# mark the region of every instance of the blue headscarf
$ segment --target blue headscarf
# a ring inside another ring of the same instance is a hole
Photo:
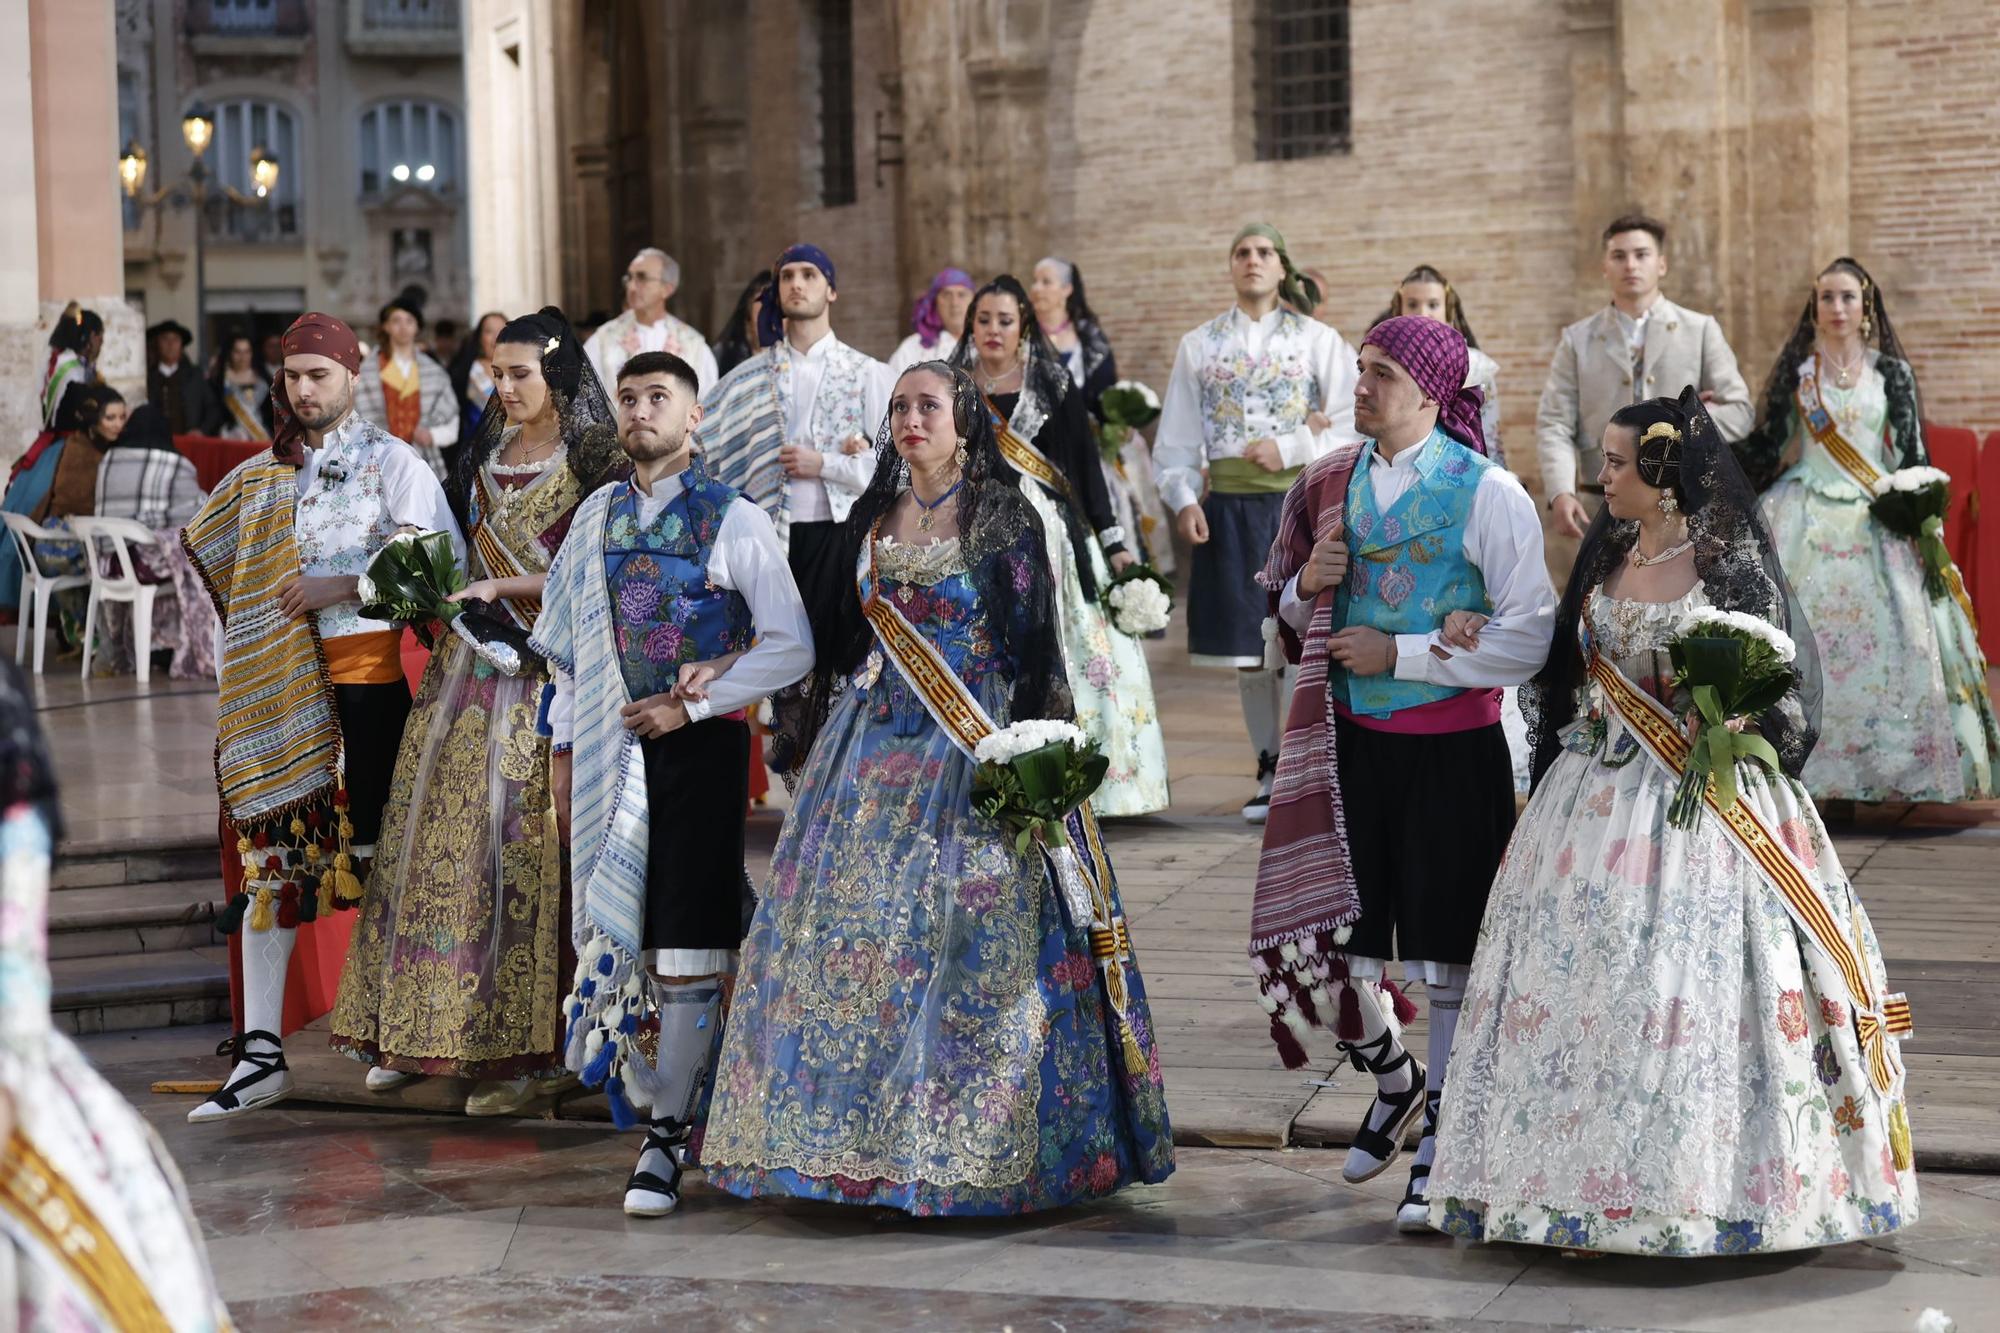
[[[787,264],[802,262],[811,263],[823,273],[830,288],[838,288],[834,265],[829,256],[817,246],[804,242],[796,243],[784,250],[772,265],[773,288],[759,312],[758,333],[760,345],[768,347],[776,343],[783,335],[783,317],[777,283],[778,275]]]

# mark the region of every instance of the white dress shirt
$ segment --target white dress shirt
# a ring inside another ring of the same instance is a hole
[[[957,345],[957,337],[949,330],[940,330],[934,345],[925,348],[919,334],[913,332],[900,343],[887,363],[889,380],[891,385],[909,368],[921,362],[935,360],[949,360]]]
[[[1542,527],[1534,504],[1515,475],[1496,465],[1481,477],[1464,531],[1462,549],[1466,559],[1480,571],[1492,609],[1475,652],[1440,647],[1441,626],[1426,633],[1396,634],[1396,678],[1447,687],[1476,688],[1518,685],[1532,677],[1545,663],[1552,638],[1556,598],[1544,564]],[[1370,441],[1355,465],[1372,487],[1377,510],[1386,513],[1419,478],[1415,466],[1424,446],[1410,446],[1386,461]],[[1312,617],[1313,599],[1300,597],[1296,573],[1281,592],[1279,614],[1303,639]]]
[[[1318,389],[1319,411],[1331,421],[1327,430],[1316,434],[1302,419],[1293,427],[1283,428],[1269,401],[1255,393],[1245,394],[1241,421],[1222,428],[1209,420],[1203,402],[1202,377],[1213,348],[1209,324],[1182,337],[1170,375],[1152,449],[1161,497],[1172,514],[1201,500],[1203,468],[1210,459],[1241,457],[1251,442],[1265,437],[1276,439],[1283,467],[1290,469],[1313,461],[1336,446],[1359,439],[1353,427],[1353,390],[1358,378],[1355,351],[1333,327],[1312,319],[1294,317],[1292,345],[1271,350],[1300,358]],[[1282,306],[1255,320],[1236,305],[1224,317],[1230,321],[1229,350],[1241,345],[1252,360],[1264,355],[1287,312]]]
[[[708,580],[719,588],[740,593],[749,607],[756,640],[750,648],[708,686],[708,697],[685,704],[690,722],[741,710],[804,677],[813,665],[813,640],[804,605],[771,518],[755,504],[738,496],[725,512],[707,562]],[[555,694],[548,717],[555,744],[567,747],[573,740],[573,683],[561,670],[554,670]],[[650,526],[669,502],[682,493],[683,482],[678,474],[658,480],[650,495],[642,491],[637,495],[637,517],[642,527]]]
[[[824,375],[827,355],[837,341],[830,330],[803,353],[793,348],[790,357],[790,400],[785,425],[785,442],[819,450],[823,474],[819,477],[790,477],[787,486],[791,522],[833,522],[835,517],[826,490],[825,478],[833,477],[856,494],[866,490],[874,470],[873,440],[864,435],[870,447],[856,455],[840,453],[840,441],[815,441],[813,433],[814,409]],[[863,407],[861,420],[873,429],[885,420],[889,393],[885,367],[876,361],[873,372],[862,377]]]

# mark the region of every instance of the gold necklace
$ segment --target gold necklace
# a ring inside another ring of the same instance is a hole
[[[1845,389],[1851,387],[1854,374],[1865,364],[1866,348],[1864,344],[1861,353],[1850,362],[1844,364],[1833,357],[1831,353],[1822,349],[1820,355],[1831,364],[1835,372],[1835,381],[1838,388]]]
[[[1664,550],[1653,556],[1642,555],[1636,543],[1630,551],[1629,562],[1636,567],[1647,567],[1666,563],[1689,551],[1694,544],[1691,536],[1681,542]]]

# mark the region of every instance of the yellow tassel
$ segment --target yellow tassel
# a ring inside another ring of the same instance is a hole
[[[340,842],[344,845],[351,841],[353,836],[353,827],[347,815],[343,812],[338,819],[338,835]]]
[[[1127,1070],[1136,1077],[1144,1077],[1149,1069],[1149,1063],[1138,1042],[1135,1031],[1130,1022],[1121,1017],[1120,1024],[1122,1032],[1122,1039]]]
[[[331,915],[335,909],[331,879],[331,874],[321,876],[317,891],[317,915],[322,917]]]
[[[1889,1135],[1893,1162],[1897,1171],[1908,1171],[1914,1163],[1912,1136],[1904,1104],[1899,1101],[1892,1104],[1889,1114]]]
[[[240,834],[236,844],[236,851],[241,855],[248,856],[254,849],[250,838]]]
[[[253,911],[249,922],[251,930],[260,932],[272,929],[274,925],[274,919],[272,907],[273,892],[269,886],[261,886],[256,891]]]
[[[317,843],[307,843],[303,855],[307,865],[318,865],[322,858],[322,851]]]
[[[334,893],[343,902],[359,902],[363,896],[363,886],[352,870],[352,859],[346,851],[336,853],[332,869],[325,878],[332,881]]]
[[[303,818],[295,814],[289,825],[289,831],[294,839],[303,839],[306,834],[306,826]]]

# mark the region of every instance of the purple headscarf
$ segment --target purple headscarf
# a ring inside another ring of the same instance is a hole
[[[1440,404],[1438,427],[1484,456],[1488,453],[1480,421],[1483,393],[1479,388],[1466,386],[1468,355],[1463,335],[1449,325],[1420,316],[1398,316],[1382,321],[1367,334],[1362,345],[1375,345],[1406,370],[1425,395]]]
[[[829,256],[817,246],[801,242],[786,248],[772,265],[773,286],[759,312],[758,331],[760,345],[767,347],[774,345],[783,335],[783,317],[777,281],[780,271],[788,264],[803,262],[812,264],[822,272],[830,288],[837,288],[834,265]]]
[[[912,327],[925,349],[935,348],[943,326],[936,310],[936,302],[939,294],[945,287],[962,286],[971,291],[976,286],[969,274],[960,268],[946,267],[933,278],[926,292],[914,305],[912,315]]]

